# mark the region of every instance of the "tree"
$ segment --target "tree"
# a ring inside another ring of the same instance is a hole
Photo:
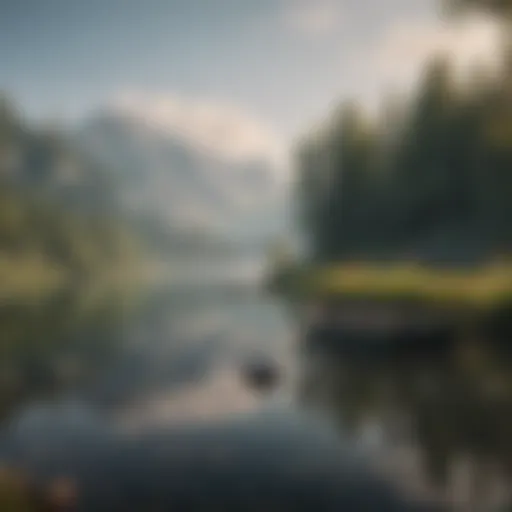
[[[508,250],[512,247],[512,208],[509,197],[512,186],[512,108],[499,75],[476,87],[454,82],[450,60],[437,58],[428,64],[413,100],[392,108],[401,114],[394,132],[387,127],[383,118],[375,122],[369,122],[355,103],[346,103],[333,115],[322,132],[302,145],[299,157],[299,184],[303,226],[309,236],[313,254],[319,261],[390,256],[397,259],[412,254],[421,258],[453,251],[462,256],[472,252],[479,257],[493,248],[497,251]]]
[[[456,15],[469,10],[484,11],[501,18],[512,15],[512,0],[444,0],[444,6],[449,14]]]

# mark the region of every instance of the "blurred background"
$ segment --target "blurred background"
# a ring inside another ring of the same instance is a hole
[[[498,511],[512,510],[512,315],[512,0],[0,0],[0,511],[113,511],[428,510]]]

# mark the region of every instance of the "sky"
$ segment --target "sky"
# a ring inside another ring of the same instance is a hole
[[[441,25],[434,0],[0,0],[0,90],[7,90],[29,118],[43,119],[53,117],[76,121],[107,104],[129,98],[132,104],[142,97],[145,105],[154,99],[156,107],[164,101],[195,107],[209,105],[221,116],[223,111],[236,112],[254,134],[255,127],[286,146],[324,116],[335,103],[346,97],[355,97],[371,102],[392,88],[405,84],[417,71],[417,65],[434,51],[448,47],[461,54],[490,53],[492,37],[480,20],[457,30]],[[181,108],[176,110],[186,117],[186,108]]]

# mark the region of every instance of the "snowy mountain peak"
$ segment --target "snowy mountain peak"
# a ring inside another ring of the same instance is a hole
[[[124,93],[114,100],[105,108],[106,112],[115,117],[129,121],[154,132],[169,136],[213,157],[226,160],[233,163],[244,163],[252,161],[263,161],[274,167],[280,172],[284,172],[287,164],[285,146],[278,136],[271,129],[248,114],[233,106],[204,101],[192,100],[171,95],[150,95],[138,93]]]
[[[286,160],[278,140],[257,123],[251,121],[235,110],[202,103],[187,102],[170,97],[132,98],[123,98],[98,111],[86,121],[78,132],[79,143],[116,177],[120,192],[127,207],[155,216],[176,227],[199,227],[223,233],[228,236],[261,237],[274,234],[283,221],[283,211],[287,187]]]

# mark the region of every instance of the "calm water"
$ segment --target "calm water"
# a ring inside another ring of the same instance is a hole
[[[30,394],[10,408],[5,420],[0,447],[1,458],[43,482],[66,475],[78,483],[80,510],[416,510],[434,498],[469,511],[467,504],[501,502],[506,499],[506,424],[499,421],[508,412],[504,382],[495,379],[494,395],[479,395],[483,369],[467,367],[457,373],[450,355],[415,360],[348,358],[326,348],[313,351],[304,348],[292,318],[277,304],[251,290],[173,294],[163,290],[128,315],[118,316],[101,329],[83,326],[67,335],[82,350],[68,355],[67,363],[89,361],[83,377],[68,385],[53,386],[50,393]],[[239,368],[252,358],[263,358],[278,366],[282,374],[280,385],[271,394],[261,395],[245,386]],[[471,477],[476,473],[481,484],[484,474],[489,483],[476,492]],[[100,347],[104,349],[89,349],[94,356],[85,358],[83,346]]]

